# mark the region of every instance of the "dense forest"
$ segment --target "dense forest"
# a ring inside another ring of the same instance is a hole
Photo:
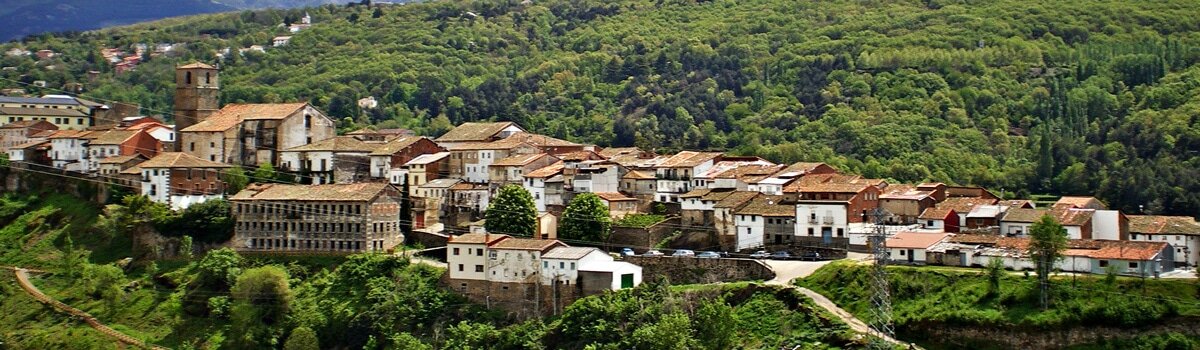
[[[1096,1],[1049,2],[946,0],[801,2],[777,0],[717,1],[657,0],[477,0],[386,6],[326,6],[308,9],[316,25],[295,35],[287,46],[237,55],[237,48],[266,45],[305,10],[274,10],[199,16],[110,29],[93,33],[35,37],[0,47],[50,48],[66,55],[39,63],[28,57],[3,57],[0,87],[19,87],[43,79],[52,87],[83,80],[87,70],[103,71],[85,96],[141,103],[148,114],[170,111],[172,64],[195,60],[222,64],[223,102],[311,101],[342,122],[343,130],[360,126],[405,127],[434,136],[465,120],[513,120],[538,133],[605,146],[637,146],[655,150],[706,149],[764,157],[777,162],[824,161],[850,172],[902,181],[939,181],[986,186],[1013,194],[1093,194],[1126,212],[1200,215],[1200,36],[1196,4],[1181,0],[1150,2]],[[98,57],[99,48],[158,42],[188,42],[178,57],[157,57],[118,77]],[[354,102],[371,95],[380,107],[363,111]],[[234,53],[220,60],[216,52],[229,46]]]

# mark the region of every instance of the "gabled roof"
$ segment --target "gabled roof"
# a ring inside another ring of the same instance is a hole
[[[1094,197],[1074,196],[1064,196],[1055,202],[1054,206],[1068,206],[1083,209],[1107,209],[1103,202]]]
[[[414,158],[408,162],[403,165],[425,165],[436,162],[440,160],[444,159],[450,155],[450,152],[437,152],[439,153],[425,154],[421,155]]]
[[[426,138],[418,136],[407,136],[403,137],[399,137],[391,140],[383,144],[374,144],[376,145],[374,149],[370,154],[372,156],[385,156],[394,154],[401,151]]]
[[[951,215],[957,215],[957,212],[953,208],[947,207],[933,207],[925,209],[918,217],[919,220],[942,220]]]
[[[564,163],[561,161],[559,161],[547,166],[537,169],[525,174],[524,177],[531,178],[544,178],[553,176],[560,173],[564,167]]]
[[[616,201],[635,201],[638,199],[629,197],[621,193],[617,192],[597,192],[593,193],[605,201],[611,202]]]
[[[702,197],[708,194],[714,190],[710,188],[696,188],[679,196],[679,198],[683,199],[688,198],[697,198]]]
[[[1129,215],[1129,232],[1145,234],[1169,234],[1192,235],[1200,235],[1200,224],[1194,218],[1186,216],[1169,216],[1147,215]]]
[[[614,147],[610,148],[606,148],[597,153],[605,158],[611,158],[620,155],[638,155],[642,154],[642,151],[636,147]]]
[[[780,173],[797,172],[804,174],[808,174],[823,168],[827,167],[831,169],[833,168],[826,163],[820,162],[799,162],[792,164],[783,169],[779,171]]]
[[[734,191],[717,202],[714,206],[714,208],[737,208],[749,201],[759,194],[758,192],[744,191]]]
[[[525,166],[538,160],[545,157],[554,157],[544,153],[538,153],[536,154],[530,154],[516,155],[496,160],[496,161],[489,165],[493,167],[514,166]]]
[[[142,131],[140,130],[109,130],[107,131],[94,133],[95,139],[89,143],[91,145],[120,145],[122,144]]]
[[[539,147],[561,147],[582,146],[582,145],[568,141],[555,138],[548,136],[538,134],[534,134],[522,131],[515,133],[504,139],[505,140],[522,142]]]
[[[32,140],[34,141],[29,141],[9,148],[12,149],[27,149],[39,147],[50,147],[50,142],[46,140]]]
[[[201,62],[195,62],[187,64],[176,67],[179,69],[216,69],[215,67]]]
[[[980,205],[982,206],[977,206],[967,213],[966,218],[996,218],[1002,215],[1009,208],[1005,206],[995,205]]]
[[[932,195],[932,191],[924,190],[919,189],[915,186],[907,184],[896,184],[888,187],[879,197],[880,199],[901,200],[913,200],[917,201],[927,199]]]
[[[653,179],[657,178],[654,175],[644,171],[634,170],[630,170],[621,178],[626,179]]]
[[[950,197],[938,204],[936,207],[953,209],[959,213],[968,213],[977,206],[984,205],[991,205],[996,204],[996,200],[994,199],[974,197]]]
[[[224,168],[231,167],[231,165],[222,163],[214,162],[202,159],[183,152],[164,152],[138,165],[141,168]]]
[[[785,187],[784,192],[793,193],[797,192],[804,193],[859,193],[871,186],[874,186],[880,181],[875,179],[865,179],[856,175],[848,175],[833,173],[828,174],[818,174],[806,175],[791,183]]]
[[[119,174],[130,175],[140,175],[142,170],[139,166],[136,165],[119,172]]]
[[[910,232],[899,232],[886,240],[886,247],[891,248],[918,249],[926,249],[933,245],[939,243],[951,235],[944,233],[932,233]]]
[[[85,113],[76,109],[70,108],[33,108],[11,107],[0,107],[0,115],[31,116],[69,117],[86,117],[89,116]]]
[[[183,132],[220,132],[228,130],[238,125],[245,120],[276,119],[283,119],[293,114],[309,104],[305,102],[291,103],[253,104],[229,104],[205,120],[181,130]]]
[[[723,154],[719,152],[705,152],[681,151],[658,164],[657,167],[668,168],[693,167],[722,156]]]
[[[567,246],[558,240],[527,239],[525,238],[508,238],[488,245],[491,249],[522,250],[545,251],[548,249],[560,246]]]
[[[1002,219],[1002,221],[1011,222],[1032,223],[1038,221],[1043,216],[1047,214],[1049,210],[1041,209],[1012,208],[1008,210]]]
[[[439,179],[435,179],[418,186],[420,188],[449,188],[453,186],[461,181],[460,179],[448,178],[441,178]]]
[[[462,124],[434,140],[438,142],[475,142],[488,141],[506,128],[513,126],[520,127],[512,122],[471,122]]]
[[[1164,242],[1124,241],[1113,241],[1111,242],[1105,242],[1100,249],[1091,252],[1087,255],[1094,259],[1107,259],[1147,261],[1152,259],[1167,248],[1168,243]]]
[[[511,238],[512,237],[504,234],[493,234],[471,233],[449,237],[448,243],[465,244],[492,244],[499,241]]]
[[[8,123],[0,127],[0,129],[20,129],[33,127],[39,124],[48,124],[46,125],[42,125],[52,129],[58,129],[55,125],[46,121],[40,120],[22,120]]]
[[[780,204],[784,196],[758,195],[734,212],[736,215],[750,215],[770,217],[795,217],[796,213],[796,206]]]
[[[1050,210],[1055,215],[1057,220],[1064,226],[1081,226],[1090,222],[1095,213],[1095,209],[1059,209],[1058,208]]]
[[[253,184],[230,198],[235,201],[242,200],[295,201],[369,201],[380,195],[392,185],[378,182],[367,182],[365,183],[339,184],[307,185],[275,184]]]
[[[54,133],[47,138],[52,139],[56,139],[79,138],[84,138],[88,136],[93,133],[92,131],[80,130],[72,130],[68,129],[66,130],[59,130]]]
[[[583,151],[569,152],[565,153],[557,154],[555,156],[565,161],[577,161],[600,160],[608,159],[607,158],[595,152],[585,150]]]
[[[716,174],[713,178],[724,179],[730,179],[745,178],[749,176],[768,176],[776,173],[783,169],[783,165],[750,164],[752,165],[741,165],[728,169],[721,169],[722,171]]]
[[[555,247],[541,256],[542,259],[552,259],[575,260],[581,259],[593,252],[600,251],[596,248],[590,247],[573,247],[562,246],[558,247]]]
[[[114,156],[104,158],[99,161],[100,164],[121,164],[140,158],[145,161],[147,158],[139,153],[135,153],[130,155]]]
[[[351,136],[337,136],[334,137],[295,147],[284,150],[286,152],[339,152],[362,153],[369,153],[384,145],[384,144],[376,142],[375,143],[365,142]]]

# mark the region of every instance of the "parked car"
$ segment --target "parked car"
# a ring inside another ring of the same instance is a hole
[[[661,252],[657,250],[649,250],[643,254],[643,256],[648,257],[660,257],[665,255]]]
[[[624,256],[635,256],[636,254],[633,249],[626,247],[621,250],[621,255]]]
[[[672,256],[675,257],[693,257],[696,255],[694,251],[685,249],[678,249],[673,252]]]
[[[711,251],[705,251],[697,254],[696,255],[697,258],[710,258],[714,259],[722,257],[719,253]]]
[[[817,261],[821,260],[821,256],[819,252],[815,252],[811,251],[809,252],[805,252],[800,259],[805,260]]]
[[[771,255],[770,253],[764,250],[760,250],[751,254],[750,257],[752,259],[765,259],[770,257]]]
[[[777,251],[773,253],[772,253],[770,257],[771,259],[780,260],[788,260],[792,259],[792,257],[789,252],[785,251]]]

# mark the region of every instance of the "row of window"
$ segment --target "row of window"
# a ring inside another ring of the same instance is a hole
[[[241,231],[274,231],[332,233],[363,233],[363,224],[359,223],[329,222],[276,222],[240,221],[236,223],[236,228]],[[398,227],[398,223],[392,222],[390,223],[378,223],[384,225],[388,231],[393,231]]]
[[[235,210],[237,214],[258,214],[281,215],[287,214],[292,215],[359,215],[363,213],[365,204],[307,204],[262,202],[264,203],[235,203]]]
[[[68,118],[54,118],[53,123],[57,125],[69,125],[71,120]],[[13,117],[9,116],[8,121],[9,123],[19,121],[23,121],[27,119],[24,117]],[[31,117],[27,120],[36,121],[38,120],[43,121],[49,121],[47,117]],[[76,125],[85,125],[85,118],[76,118]]]
[[[362,251],[363,241],[337,241],[315,240],[275,239],[250,239],[250,249],[261,249],[265,250],[286,249],[321,250],[332,251]],[[382,250],[382,241],[374,241],[372,245],[375,250]]]

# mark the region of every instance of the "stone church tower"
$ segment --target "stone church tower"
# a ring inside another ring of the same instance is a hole
[[[219,91],[218,68],[199,62],[176,67],[176,88],[174,98],[174,111],[175,129],[177,133],[190,126],[205,120],[219,110]],[[181,143],[176,142],[175,151],[181,151]]]

